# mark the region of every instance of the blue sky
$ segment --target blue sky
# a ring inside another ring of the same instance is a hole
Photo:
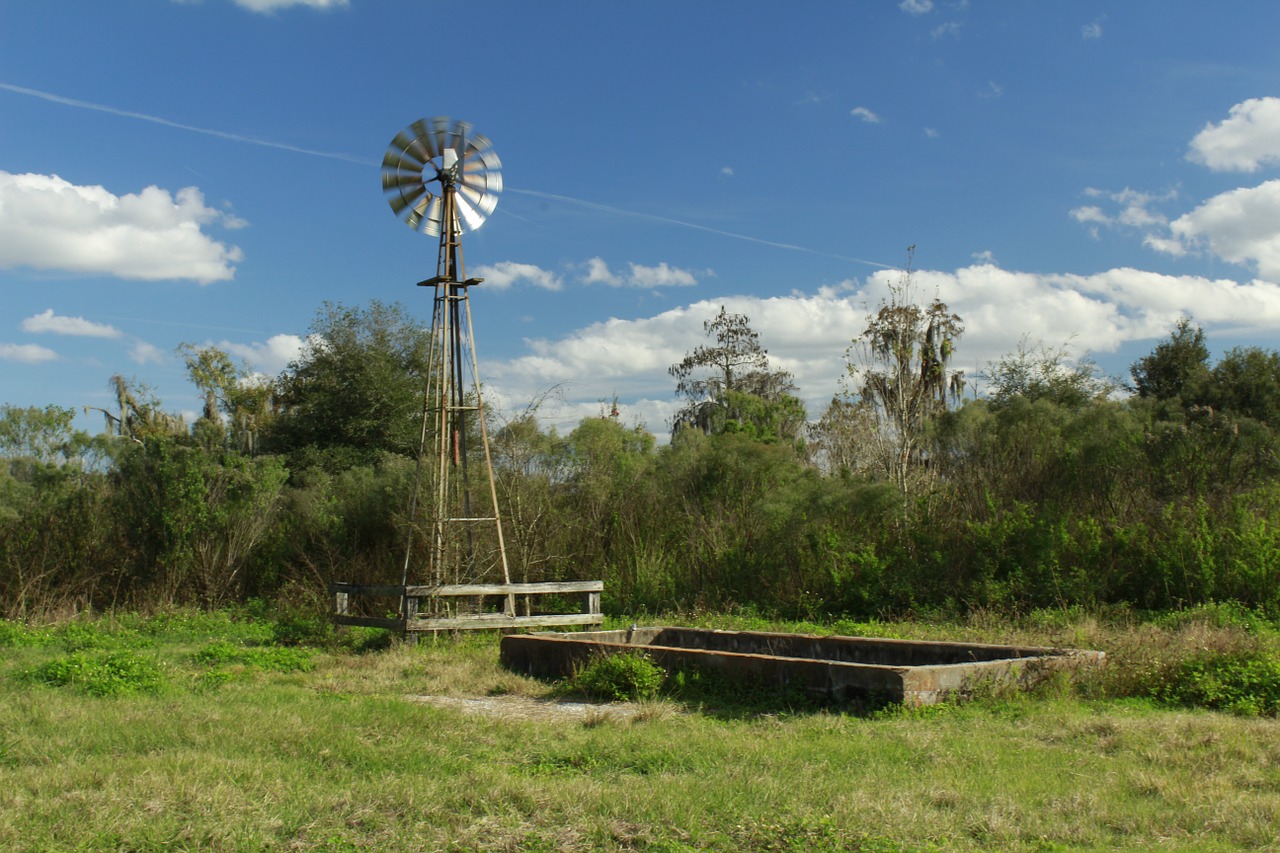
[[[481,370],[491,405],[508,417],[544,395],[543,419],[565,430],[617,395],[624,418],[663,434],[677,403],[667,368],[703,340],[702,324],[723,306],[749,316],[776,366],[792,371],[814,419],[838,388],[847,349],[914,244],[918,291],[943,298],[967,323],[955,360],[972,375],[1020,343],[1068,344],[1119,377],[1186,313],[1203,325],[1216,352],[1241,343],[1280,347],[1280,10],[1274,2],[869,2],[493,2],[472,6],[413,0],[0,0],[0,401],[19,405],[104,406],[113,373],[151,385],[169,410],[195,412],[199,403],[174,350],[182,343],[219,345],[263,374],[276,375],[296,353],[321,302],[401,301],[427,323],[430,295],[414,283],[435,273],[436,242],[398,223],[381,192],[379,163],[393,135],[421,116],[459,116],[491,139],[503,162],[504,189],[493,217],[463,240],[468,275],[487,278],[471,295]]]

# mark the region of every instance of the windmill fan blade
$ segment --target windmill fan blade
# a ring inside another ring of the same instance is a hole
[[[410,227],[428,234],[438,234],[438,224],[441,206],[439,197],[429,193],[425,198],[421,199],[411,210],[406,222]]]
[[[434,146],[435,156],[439,155],[447,145],[449,122],[449,117],[438,116],[429,120],[430,124],[430,130],[428,135],[432,140]]]
[[[488,137],[474,131],[470,123],[444,115],[417,120],[393,137],[382,160],[382,188],[394,213],[417,232],[432,235],[478,229],[496,208],[498,194],[502,192],[501,163]],[[444,196],[453,195],[451,222],[446,224]],[[438,181],[440,185],[434,192],[428,185]]]
[[[431,132],[425,119],[420,119],[411,125],[409,129],[413,132],[417,141],[422,147],[426,155],[424,160],[430,160],[439,155],[439,151],[435,147]]]
[[[404,131],[400,131],[390,144],[388,152],[384,159],[384,165],[389,165],[388,161],[394,157],[399,161],[407,161],[420,168],[430,157],[423,154],[420,146],[416,145],[416,140]]]
[[[405,208],[411,205],[429,191],[424,186],[420,184],[416,187],[406,192],[402,192],[389,198],[389,202],[394,212],[399,216]]]
[[[475,208],[483,220],[492,212],[496,205],[496,197],[481,190],[461,183],[458,188],[460,203],[464,200]]]
[[[422,185],[424,182],[421,174],[414,172],[392,172],[388,171],[383,173],[382,178],[382,184],[384,191],[388,191],[395,190],[399,191],[406,187]]]
[[[410,155],[398,150],[393,145],[384,156],[382,163],[383,169],[407,169],[420,170],[424,164],[420,161]]]

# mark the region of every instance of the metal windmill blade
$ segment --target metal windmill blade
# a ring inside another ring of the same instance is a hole
[[[382,163],[382,186],[393,212],[414,230],[438,237],[443,231],[444,206],[441,199],[446,187],[455,189],[458,230],[473,231],[479,228],[495,208],[502,189],[501,162],[488,139],[474,131],[469,123],[440,116],[416,121],[392,138]]]

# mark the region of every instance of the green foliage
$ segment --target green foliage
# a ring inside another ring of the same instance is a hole
[[[225,640],[219,640],[202,647],[192,658],[202,665],[222,667],[237,666],[260,670],[280,672],[311,671],[314,667],[313,653],[307,649],[273,646],[244,646]]]
[[[158,585],[164,602],[198,601],[209,607],[237,599],[248,583],[244,572],[254,552],[270,531],[287,474],[279,457],[251,458],[235,452],[210,452],[163,437],[151,437],[121,453],[114,476],[116,511],[125,522],[122,533],[136,554],[132,580]]]
[[[302,354],[285,369],[278,382],[277,395],[283,411],[272,421],[268,444],[273,451],[288,455],[295,470],[315,463],[335,472],[352,465],[373,463],[386,452],[415,457],[419,446],[422,395],[430,346],[429,333],[402,304],[387,304],[375,300],[360,308],[325,302],[314,319]]]
[[[595,657],[574,674],[571,683],[573,688],[592,696],[612,701],[652,699],[658,695],[666,678],[665,671],[644,654],[637,652],[624,652]]]
[[[54,633],[47,627],[39,627],[29,626],[20,622],[0,619],[0,648],[31,648],[47,646],[55,642]]]
[[[79,651],[53,659],[20,673],[18,678],[29,683],[60,687],[69,687],[94,696],[113,697],[144,693],[154,694],[160,692],[167,682],[163,668],[156,659],[127,649],[108,652]]]
[[[1243,651],[1223,654],[1204,653],[1185,661],[1171,673],[1167,682],[1158,686],[1154,692],[1156,698],[1172,704],[1226,711],[1244,716],[1280,716],[1280,657],[1266,651]]]
[[[1045,400],[1072,410],[1106,397],[1116,388],[1116,383],[1098,376],[1096,365],[1088,358],[1072,360],[1066,346],[1050,347],[1042,343],[1032,349],[1024,336],[1014,353],[1004,355],[988,368],[983,378],[990,384],[988,399],[994,407],[998,408],[1016,399],[1031,402]]]
[[[673,437],[683,428],[694,429],[709,435],[725,432],[740,433],[765,442],[795,441],[800,435],[805,419],[803,402],[791,393],[796,390],[790,372],[770,369],[766,350],[760,345],[759,336],[745,315],[729,314],[723,305],[715,318],[704,322],[706,336],[714,341],[714,346],[700,345],[668,370],[677,380],[676,394],[687,402],[672,421]]]
[[[108,623],[102,620],[74,620],[63,623],[54,629],[54,635],[59,643],[69,652],[76,652],[88,650],[137,648],[145,647],[152,644],[151,639],[130,628]]]
[[[1153,351],[1133,364],[1130,371],[1139,397],[1150,397],[1160,400],[1185,400],[1189,402],[1196,396],[1207,377],[1209,354],[1203,330],[1199,327],[1192,327],[1190,318],[1183,317],[1176,325],[1168,339],[1159,343]]]

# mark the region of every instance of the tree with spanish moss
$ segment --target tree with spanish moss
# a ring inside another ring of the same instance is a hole
[[[915,246],[908,248],[908,261],[896,284],[890,285],[889,294],[874,314],[868,315],[867,326],[847,351],[847,375],[862,402],[867,405],[877,424],[873,440],[877,460],[887,476],[905,496],[910,489],[914,474],[922,469],[926,458],[924,436],[929,419],[947,410],[948,400],[957,401],[964,388],[964,372],[950,368],[956,344],[964,331],[963,320],[935,295],[928,303],[919,304],[912,266]]]

